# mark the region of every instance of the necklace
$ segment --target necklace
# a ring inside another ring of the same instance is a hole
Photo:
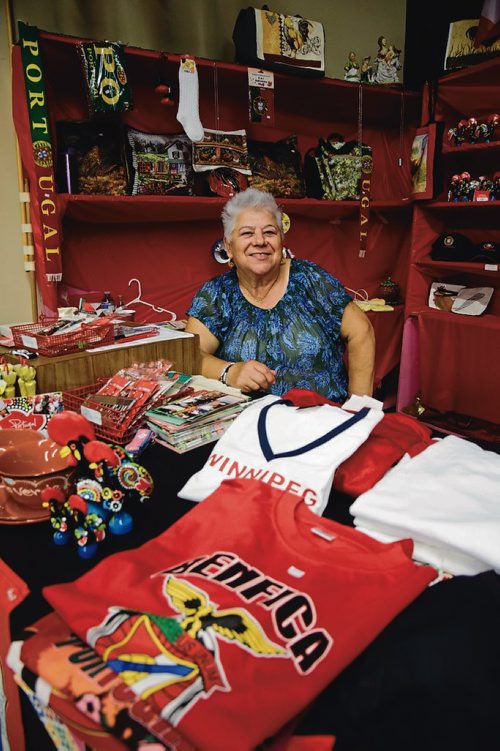
[[[266,292],[263,296],[257,296],[252,293],[242,282],[238,280],[241,287],[251,296],[253,300],[260,303],[263,302],[277,282],[280,276],[281,269],[279,269],[278,273]]]

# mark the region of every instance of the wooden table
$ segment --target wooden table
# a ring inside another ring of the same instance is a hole
[[[200,373],[200,360],[198,335],[185,336],[162,340],[146,341],[142,344],[116,345],[103,351],[92,350],[53,357],[40,356],[29,361],[37,369],[37,393],[66,390],[95,383],[97,379],[110,377],[122,368],[129,366],[135,362],[145,362],[161,359],[170,359],[173,363],[173,369],[189,374]],[[11,350],[0,346],[0,353],[6,355],[12,362],[16,359],[10,354]]]

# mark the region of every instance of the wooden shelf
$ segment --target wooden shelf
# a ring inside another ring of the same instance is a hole
[[[219,219],[222,208],[227,199],[219,197],[179,196],[112,196],[69,194],[58,194],[57,199],[62,214],[77,221],[102,224],[155,222],[162,223]],[[356,216],[359,212],[359,201],[327,201],[310,198],[296,199],[280,198],[277,203],[291,216],[298,215],[318,219],[335,219]],[[402,210],[411,210],[412,203],[409,199],[389,201],[372,201],[370,205],[372,211],[390,213]]]
[[[500,209],[500,200],[483,201],[466,201],[462,202],[446,201],[440,201],[433,201],[425,204],[425,208],[436,211],[485,211]]]
[[[319,111],[329,108],[331,116],[329,120],[338,119],[349,123],[358,111],[361,91],[364,122],[378,127],[392,123],[395,128],[399,126],[402,110],[408,122],[419,117],[421,100],[420,92],[403,90],[401,85],[359,84],[331,78],[310,78],[305,81],[307,88],[315,95],[307,99],[306,117],[313,120],[317,114],[315,100],[319,105]],[[244,65],[195,57],[199,76],[201,92],[211,90],[215,85],[229,92],[242,89],[246,104],[248,77],[248,67]],[[304,108],[298,106],[297,88],[298,77],[280,72],[274,72],[275,94],[278,99],[276,113],[286,111],[298,113]],[[40,34],[42,50],[48,49],[49,53],[43,55],[46,68],[57,58],[82,41],[93,41],[44,31]],[[137,66],[145,71],[156,70],[160,52],[126,45],[124,51],[133,68]],[[162,59],[166,73],[173,81],[177,80],[179,63],[183,55],[162,52]],[[133,91],[137,92],[133,70],[130,81]],[[401,103],[404,96],[404,111]],[[56,65],[50,72],[56,72]]]
[[[500,141],[493,141],[488,143],[483,143],[473,144],[465,143],[459,146],[454,146],[444,143],[442,151],[443,156],[460,156],[467,153],[468,157],[478,153],[482,154],[500,151]]]
[[[429,258],[424,260],[416,261],[415,266],[423,270],[434,270],[442,272],[448,271],[453,272],[462,273],[470,275],[483,275],[488,276],[498,274],[500,270],[500,263],[495,263],[487,264],[484,262],[470,262],[440,261]]]

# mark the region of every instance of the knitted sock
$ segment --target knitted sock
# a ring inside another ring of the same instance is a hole
[[[179,105],[177,115],[177,119],[182,125],[189,138],[194,142],[202,141],[204,136],[204,130],[199,117],[199,90],[198,75],[195,61],[189,58],[181,60],[179,71]]]

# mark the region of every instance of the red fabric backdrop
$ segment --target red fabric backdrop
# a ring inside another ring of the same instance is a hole
[[[479,327],[477,318],[439,311],[430,310],[422,313],[417,317],[420,342],[420,372],[422,400],[424,404],[443,412],[457,412],[495,423],[500,423],[500,401],[498,397],[498,353],[491,343],[494,337],[498,337],[500,322],[498,318],[487,314],[483,315]]]
[[[106,289],[127,301],[136,295],[136,287],[128,288],[130,278],[140,278],[144,299],[183,318],[194,293],[205,280],[225,270],[211,258],[210,247],[222,234],[220,215],[224,199],[209,197],[179,197],[175,198],[66,196],[57,196],[62,219],[63,282],[58,289],[58,303],[65,304],[70,293],[97,298]],[[285,242],[296,256],[315,260],[353,290],[364,289],[369,296],[379,296],[379,283],[390,274],[405,290],[411,209],[408,199],[410,145],[419,116],[419,97],[393,90],[364,87],[362,97],[362,139],[373,149],[372,205],[366,258],[359,259],[359,211],[356,203],[342,205],[308,199],[282,202],[293,223]],[[200,116],[205,127],[226,130],[245,128],[250,137],[273,140],[296,133],[302,153],[332,132],[341,132],[346,139],[358,138],[359,88],[341,81],[321,80],[313,81],[275,75],[275,128],[248,122],[248,95],[245,68],[199,60]],[[59,120],[81,120],[89,118],[83,75],[74,39],[41,33],[41,46],[52,131]],[[163,107],[153,90],[158,80],[159,53],[127,48],[126,65],[135,108],[123,115],[124,123],[151,133],[182,132],[175,118],[177,107]],[[378,325],[377,378],[383,377],[399,360],[402,316],[384,314]],[[30,166],[25,98],[21,76],[19,49],[13,49],[13,79],[14,114],[24,165]],[[145,306],[136,305],[138,321],[165,318]],[[172,84],[177,81],[179,58],[171,55],[166,68]],[[53,306],[55,291],[42,287],[42,295]]]

